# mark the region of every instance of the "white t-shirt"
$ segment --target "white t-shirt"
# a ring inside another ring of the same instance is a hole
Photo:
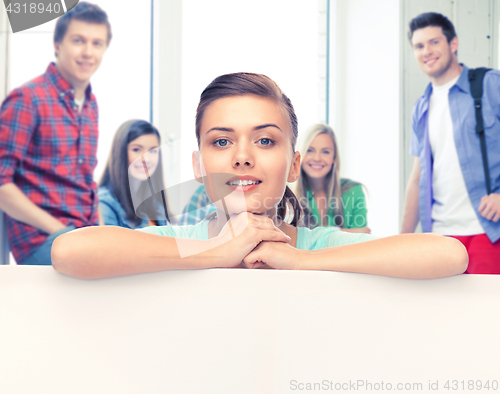
[[[434,202],[432,208],[432,216],[433,222],[432,231],[446,235],[472,235],[485,233],[472,206],[465,184],[460,166],[453,133],[453,127],[449,105],[449,89],[457,83],[458,77],[442,86],[434,86],[430,99],[428,124],[431,149],[434,160],[433,167],[433,177],[432,182]]]
[[[77,100],[75,97],[74,101],[75,103],[78,107],[79,112],[81,112],[81,110],[83,106],[83,104],[85,100],[85,98],[80,99],[82,100]]]

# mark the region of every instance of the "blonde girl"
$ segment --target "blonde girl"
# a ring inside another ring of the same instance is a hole
[[[367,212],[365,196],[361,184],[351,180],[340,178],[340,158],[337,141],[332,128],[324,124],[315,124],[309,130],[301,149],[302,159],[300,177],[296,187],[297,195],[306,214],[303,221],[307,227],[312,228],[319,226],[337,226],[346,231],[353,232],[370,233],[367,223]]]
[[[195,177],[204,183],[208,194],[217,207],[216,214],[193,226],[159,226],[133,230],[113,226],[84,228],[62,235],[55,240],[52,250],[53,266],[57,271],[82,278],[96,278],[173,269],[228,268],[240,267],[357,272],[408,278],[429,278],[449,276],[461,273],[466,269],[468,258],[463,245],[453,238],[427,234],[408,234],[379,239],[367,234],[354,234],[342,232],[335,228],[319,227],[313,230],[295,226],[300,219],[300,206],[286,183],[297,181],[300,170],[300,154],[295,149],[297,134],[297,119],[291,102],[271,79],[260,74],[236,73],[221,76],[212,81],[202,93],[196,115],[196,132],[199,150],[193,153],[193,166]],[[283,220],[288,215],[293,217],[290,223]]]

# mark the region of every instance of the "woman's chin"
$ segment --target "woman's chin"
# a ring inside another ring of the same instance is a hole
[[[143,173],[144,174],[136,173],[130,173],[129,175],[134,179],[132,180],[139,181],[145,181],[149,178]]]
[[[146,173],[143,168],[139,169],[131,168],[129,168],[129,176],[139,181],[144,181],[148,179],[148,175]],[[154,173],[156,169],[156,167],[148,169],[149,175],[150,178]]]
[[[267,213],[261,209],[260,209],[249,207],[231,207],[229,204],[224,207],[223,208],[222,204],[217,203],[215,204],[219,211],[223,212],[230,216],[242,214],[240,213],[251,213],[257,215],[264,215]]]

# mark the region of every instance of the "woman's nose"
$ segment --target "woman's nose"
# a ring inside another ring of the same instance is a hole
[[[254,161],[251,154],[246,146],[242,145],[237,150],[234,157],[233,166],[235,167],[246,166],[250,167],[254,165]]]

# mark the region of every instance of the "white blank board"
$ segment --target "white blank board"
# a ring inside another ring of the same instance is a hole
[[[439,384],[439,392],[453,392],[442,388],[447,381],[487,381],[500,380],[500,276],[464,275],[436,280],[405,280],[357,274],[260,270],[218,270],[174,271],[98,280],[78,280],[57,273],[50,267],[1,266],[0,271],[0,393],[218,393],[287,393],[310,392],[307,387],[316,387],[315,392],[335,392],[335,384],[359,383],[388,385],[396,392],[397,384],[422,384],[405,392],[430,392],[428,383]],[[367,391],[360,385],[357,392],[374,392]]]

